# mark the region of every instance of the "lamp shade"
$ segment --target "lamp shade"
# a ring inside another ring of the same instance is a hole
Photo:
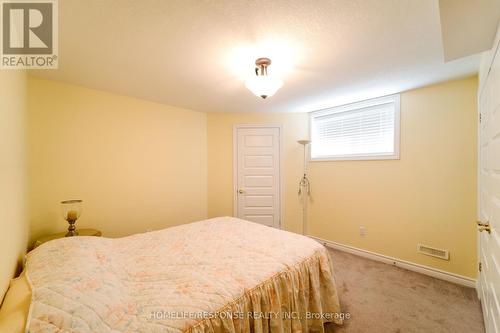
[[[265,75],[257,76],[251,78],[246,81],[245,85],[251,92],[257,96],[261,97],[264,99],[273,95],[284,85],[282,80]]]
[[[64,219],[68,221],[75,221],[80,217],[82,210],[82,200],[67,200],[61,202],[61,212]]]

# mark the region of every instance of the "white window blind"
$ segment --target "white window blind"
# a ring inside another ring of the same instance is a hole
[[[315,112],[311,114],[311,159],[317,159],[394,159],[399,157],[399,94],[380,98]]]

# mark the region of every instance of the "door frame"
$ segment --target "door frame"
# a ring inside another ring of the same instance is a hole
[[[249,129],[254,128],[258,129],[267,128],[277,128],[279,131],[279,170],[279,213],[280,215],[278,228],[282,230],[284,225],[283,210],[284,205],[283,198],[283,129],[283,125],[270,123],[271,124],[234,124],[233,127],[233,216],[238,218],[238,147],[238,129]]]

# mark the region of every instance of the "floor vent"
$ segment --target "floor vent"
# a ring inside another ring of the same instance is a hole
[[[421,244],[417,244],[417,251],[420,253],[431,256],[439,258],[445,260],[449,260],[449,251],[447,250],[440,249]]]

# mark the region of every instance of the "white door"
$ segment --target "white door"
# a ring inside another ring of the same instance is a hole
[[[235,163],[234,167],[235,177],[235,200],[236,216],[243,219],[278,228],[280,227],[280,204],[280,144],[281,128],[277,126],[241,126],[234,127],[234,135]]]
[[[478,187],[479,209],[478,213],[480,222],[485,225],[477,227],[483,230],[478,234],[478,260],[480,264],[480,272],[478,280],[478,294],[481,300],[486,329],[487,333],[500,332],[500,234],[499,230],[500,224],[500,55],[498,49],[498,35],[497,37],[495,47],[483,56],[480,73],[480,83],[478,95],[478,103],[480,115],[479,138],[479,182]]]

